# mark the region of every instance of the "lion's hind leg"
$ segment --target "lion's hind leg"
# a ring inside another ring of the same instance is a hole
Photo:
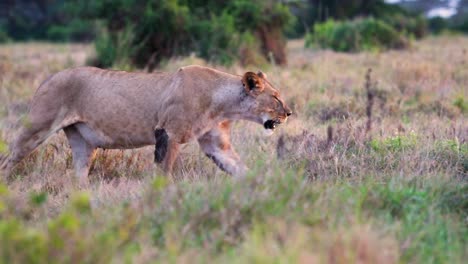
[[[88,177],[90,165],[90,160],[93,153],[95,149],[95,147],[88,143],[75,126],[76,125],[72,125],[64,128],[65,133],[72,151],[73,164],[76,176],[80,184],[86,184],[88,181],[87,177]]]

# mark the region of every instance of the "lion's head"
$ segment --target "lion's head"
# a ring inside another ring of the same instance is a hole
[[[261,124],[263,124],[264,128],[268,130],[273,130],[280,124],[285,122],[292,113],[291,109],[289,108],[281,98],[279,93],[267,80],[266,74],[260,72],[256,73],[252,72],[246,72],[243,77],[242,81],[249,103],[249,111],[252,116],[252,120]]]

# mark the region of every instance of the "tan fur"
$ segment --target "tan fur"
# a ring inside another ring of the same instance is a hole
[[[155,73],[151,74],[104,70],[90,67],[84,67],[65,70],[54,75],[44,82],[38,89],[32,100],[28,123],[12,145],[10,157],[2,167],[9,171],[49,136],[59,130],[64,129],[73,151],[74,167],[79,178],[87,178],[89,158],[96,148],[119,149],[135,148],[155,144],[154,129],[164,129],[169,137],[168,150],[163,162],[163,168],[170,174],[180,145],[197,138],[203,150],[221,167],[229,173],[239,175],[245,173],[246,169],[229,143],[230,121],[243,119],[253,121],[261,124],[270,119],[278,124],[285,121],[290,110],[279,97],[279,93],[266,80],[266,74],[246,73],[243,77],[200,66],[186,66],[173,73]]]

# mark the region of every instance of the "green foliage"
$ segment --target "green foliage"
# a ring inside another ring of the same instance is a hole
[[[367,208],[373,211],[373,214],[387,222],[400,222],[401,226],[399,229],[398,236],[401,241],[405,241],[411,237],[411,241],[402,253],[401,261],[406,262],[412,262],[416,260],[423,262],[433,262],[437,263],[444,262],[449,258],[456,262],[460,261],[460,258],[450,252],[459,252],[463,251],[465,241],[464,237],[468,234],[466,228],[462,228],[461,233],[457,233],[453,228],[460,228],[461,223],[460,220],[467,214],[460,212],[460,206],[466,207],[466,203],[463,205],[450,203],[455,197],[461,199],[465,196],[466,186],[448,185],[447,183],[422,186],[410,182],[403,185],[391,181],[389,184],[375,186],[367,195],[365,204]],[[447,210],[460,213],[455,218],[448,216],[444,216],[443,212]],[[453,244],[447,245],[446,241],[454,238]]]
[[[456,140],[444,140],[436,141],[434,149],[431,154],[438,160],[444,160],[446,166],[450,166],[454,168],[457,168],[462,175],[468,172],[468,143],[460,143],[457,138]]]
[[[423,16],[416,14],[410,12],[398,5],[386,3],[381,0],[372,0],[368,1],[356,0],[337,1],[317,0],[311,0],[307,1],[290,1],[290,5],[297,16],[295,23],[292,30],[287,32],[289,36],[298,37],[305,33],[317,23],[323,23],[329,19],[343,21],[350,20],[361,17],[374,17],[384,21],[392,26],[400,32],[406,32],[418,38],[423,36],[426,32],[426,20]]]
[[[462,96],[458,96],[453,103],[453,105],[457,107],[462,113],[468,112],[468,101],[466,101],[464,96],[460,95]]]
[[[456,24],[453,26],[452,25],[452,29],[462,32],[466,34],[468,34],[468,19],[465,19],[463,22]]]
[[[0,43],[4,43],[9,41],[10,40],[8,35],[2,27],[0,27]]]
[[[68,263],[72,262],[87,263],[98,263],[109,262],[121,254],[127,256],[137,253],[133,246],[129,241],[135,227],[133,212],[123,206],[121,219],[115,219],[111,222],[98,224],[94,221],[96,216],[91,210],[88,195],[81,193],[75,194],[69,207],[61,213],[49,219],[46,223],[36,226],[32,226],[27,222],[27,218],[21,208],[15,208],[10,199],[8,192],[2,192],[0,196],[0,263]],[[43,193],[31,195],[31,206],[25,211],[34,211],[45,202],[47,196]]]
[[[349,179],[310,182],[300,171],[285,171],[280,168],[281,164],[263,164],[259,162],[249,176],[239,180],[223,179],[204,181],[182,181],[170,184],[165,177],[155,177],[149,192],[143,194],[135,209],[124,203],[92,208],[90,195],[83,193],[76,193],[62,212],[45,218],[43,222],[31,225],[28,219],[14,203],[6,188],[0,184],[0,263],[62,263],[66,262],[99,263],[123,260],[134,263],[136,255],[145,254],[142,250],[154,247],[158,254],[152,256],[156,262],[180,262],[188,256],[193,263],[204,263],[208,260],[219,260],[224,263],[273,260],[294,261],[308,253],[321,259],[334,255],[354,260],[356,247],[354,238],[362,238],[365,245],[379,244],[365,249],[364,253],[380,255],[380,250],[395,250],[395,260],[420,263],[443,262],[460,263],[464,256],[464,247],[468,231],[464,223],[467,216],[467,183],[426,176],[409,179],[396,175],[371,175],[360,181]],[[410,148],[414,139],[393,137],[376,144],[385,151],[399,151],[403,148]],[[41,193],[32,195],[32,211],[42,208],[45,198]],[[467,151],[454,142],[444,142],[444,146],[455,151]],[[397,244],[393,249],[382,241],[382,236],[392,238]],[[356,226],[370,225],[372,232],[354,231]],[[349,243],[341,239],[351,236]],[[340,251],[328,249],[336,246]],[[377,231],[375,238],[368,237]]]
[[[106,2],[103,0],[94,2],[93,9],[82,7],[83,13],[93,18],[102,20],[108,32],[96,40],[97,61],[98,65],[107,67],[120,61],[125,60],[140,67],[154,68],[159,62],[173,56],[186,55],[194,51],[200,56],[208,60],[228,65],[240,56],[240,47],[244,47],[244,33],[255,32],[263,28],[283,30],[292,18],[287,7],[275,1],[265,1],[255,2],[244,0],[236,0],[217,2],[208,5],[202,1],[184,1],[180,0],[162,1],[138,1],[134,0]],[[126,42],[125,47],[132,51],[125,53],[117,51],[122,41]],[[132,32],[128,39],[116,37],[126,31]],[[262,41],[258,34],[252,34],[258,43]],[[108,12],[110,4],[113,12]]]
[[[425,36],[428,30],[427,19],[420,15],[410,13],[399,6],[385,3],[382,1],[351,1],[339,2],[315,0],[311,2],[311,8],[312,12],[316,17],[308,19],[312,29],[306,36],[308,46],[315,44],[325,48],[330,48],[339,51],[352,52],[364,50],[404,48],[408,46],[408,42],[407,37],[419,39]],[[325,31],[329,32],[324,34]]]
[[[449,32],[455,32],[468,33],[468,19],[461,14],[458,15],[451,18],[434,17],[428,20],[428,26],[431,33],[438,34],[448,31]]]
[[[309,2],[312,10],[311,14],[313,21],[322,22],[329,19],[341,20],[352,19],[357,17],[368,16],[382,17],[387,16],[392,16],[398,14],[408,15],[408,12],[402,8],[396,5],[388,4],[381,0],[372,0],[368,1],[356,0],[336,1],[319,0],[310,0]]]
[[[8,144],[3,140],[0,137],[0,155],[4,155],[8,153],[9,152],[8,148]]]
[[[385,225],[388,230],[395,230],[398,241],[407,248],[402,254],[401,260],[405,262],[423,262],[440,261],[446,258],[456,262],[462,258],[464,238],[468,232],[463,226],[466,203],[453,201],[463,200],[466,183],[460,186],[456,184],[420,182],[400,179],[377,182],[370,180],[356,184],[342,182],[334,184],[316,182],[308,183],[299,176],[291,173],[269,179],[259,175],[255,176],[261,184],[253,185],[247,184],[255,179],[240,183],[225,182],[221,184],[206,183],[192,185],[184,184],[177,187],[180,195],[169,200],[158,199],[152,222],[154,238],[158,243],[163,250],[177,258],[187,248],[204,248],[208,245],[212,245],[215,252],[225,254],[233,249],[238,252],[237,256],[250,253],[258,255],[264,254],[266,249],[261,248],[260,244],[271,243],[270,238],[256,233],[273,230],[266,220],[278,217],[297,223],[305,224],[309,227],[328,232],[360,222],[371,221],[379,227]],[[244,239],[240,233],[246,233],[246,242],[252,247],[250,252],[244,247],[237,247]],[[163,209],[167,204],[171,204],[172,211]],[[318,232],[310,231],[309,237],[317,236]],[[327,243],[322,240],[316,245]],[[185,227],[182,231],[177,226]],[[286,234],[284,239],[290,238]],[[256,243],[251,239],[258,239]],[[406,242],[411,238],[411,243]]]
[[[209,20],[193,24],[193,31],[196,35],[196,39],[199,39],[198,45],[198,55],[204,58],[207,58],[211,60],[216,61],[222,64],[231,64],[237,56],[239,46],[241,45],[240,40],[240,36],[235,27],[234,17],[226,13],[224,13],[219,16],[214,16]]]
[[[408,135],[399,135],[391,137],[386,138],[382,140],[373,139],[370,143],[372,149],[377,152],[384,153],[389,151],[392,152],[399,152],[410,149],[416,146],[418,139],[416,134],[410,134]]]
[[[16,219],[5,219],[0,221],[0,241],[4,242],[0,248],[0,263],[46,263],[44,256],[47,252],[47,244],[46,246],[44,235],[39,232],[26,228]]]
[[[133,45],[134,32],[130,27],[111,35],[108,31],[104,30],[96,40],[94,44],[95,44],[95,48],[98,55],[97,61],[95,61],[91,64],[102,67],[110,67],[114,65],[118,65],[122,66],[130,63],[130,58],[135,52],[135,47],[131,46]]]
[[[163,176],[156,176],[152,183],[152,187],[153,191],[158,192],[165,188],[169,183],[167,177]]]
[[[291,24],[293,18],[288,7],[279,3],[275,3],[275,1],[266,1],[262,4],[256,3],[255,1],[235,0],[228,6],[228,11],[235,19],[237,28],[242,31],[254,29],[263,26],[277,26],[284,27]]]
[[[259,52],[261,49],[261,43],[258,42],[256,37],[249,31],[245,31],[240,37],[239,55],[240,62],[244,65],[264,65],[268,64],[268,59]]]
[[[31,16],[26,12],[19,7],[10,10],[10,13],[8,19],[5,24],[5,28],[7,35],[16,40],[23,40],[43,38],[45,32],[44,23],[39,23],[40,19],[36,16]]]
[[[43,192],[38,192],[40,193],[31,193],[30,196],[30,202],[35,206],[39,206],[43,204],[47,201],[47,193]]]
[[[81,17],[79,12],[80,8],[73,5],[75,1],[51,0],[53,1],[14,1],[6,5],[6,18],[0,18],[0,22],[3,22],[4,28],[8,36],[15,40],[31,40],[33,39],[59,41],[88,41],[94,38],[95,30],[95,25],[85,17]]]
[[[102,32],[104,33],[100,35],[100,37],[96,39],[94,44],[95,46],[96,53],[98,54],[99,62],[92,62],[92,64],[103,67],[111,67],[116,60],[117,56],[117,52],[113,42],[107,32]]]
[[[82,214],[88,213],[91,211],[90,198],[88,194],[86,193],[79,193],[72,197],[72,205],[74,209],[78,212]]]
[[[428,24],[429,30],[434,34],[439,34],[448,29],[449,28],[449,24],[447,20],[441,17],[434,17],[429,19]]]
[[[381,19],[391,26],[396,30],[401,33],[405,35],[415,37],[413,38],[419,39],[427,35],[428,29],[428,24],[427,19],[420,15],[411,16],[406,14],[399,13],[389,16],[385,16]]]
[[[306,46],[309,47],[317,45],[323,48],[330,48],[337,51],[348,52],[354,52],[366,50],[381,49],[395,49],[407,47],[407,41],[402,34],[399,33],[389,25],[382,21],[371,18],[366,19],[359,19],[352,21],[346,21],[340,22],[332,20],[328,20],[327,22],[315,25],[313,32],[309,33],[306,38]]]
[[[33,4],[23,3],[13,4],[9,11],[10,16],[6,20],[6,33],[16,39],[22,40],[31,39],[46,39],[56,41],[88,41],[96,38],[96,57],[93,63],[99,66],[108,67],[115,64],[131,64],[152,69],[162,61],[173,56],[186,55],[192,52],[208,60],[225,64],[230,64],[241,55],[259,53],[266,57],[270,52],[280,53],[285,51],[270,50],[268,43],[255,46],[259,51],[245,52],[239,48],[255,47],[251,45],[245,45],[243,35],[250,34],[260,43],[267,41],[262,34],[278,31],[282,34],[269,38],[280,43],[284,41],[282,32],[290,25],[293,18],[288,7],[280,1],[272,0],[260,1],[238,0],[219,1],[181,0],[158,1],[142,0],[87,0],[83,1],[68,0]],[[39,7],[36,13],[28,11],[31,6]],[[5,42],[4,38],[0,30],[0,42]]]
[[[79,19],[75,19],[63,25],[61,24],[55,24],[50,26],[47,31],[46,35],[47,39],[54,41],[87,41],[91,40],[95,38],[95,31],[91,29],[95,28],[95,24],[91,21]]]

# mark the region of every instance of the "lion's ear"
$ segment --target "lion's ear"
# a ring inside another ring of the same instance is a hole
[[[260,70],[257,74],[260,78],[267,79],[267,75],[261,71]]]
[[[253,93],[257,94],[263,91],[264,89],[264,84],[260,77],[256,74],[252,72],[246,72],[243,77],[242,80],[243,85],[246,91],[249,93],[253,92]]]

